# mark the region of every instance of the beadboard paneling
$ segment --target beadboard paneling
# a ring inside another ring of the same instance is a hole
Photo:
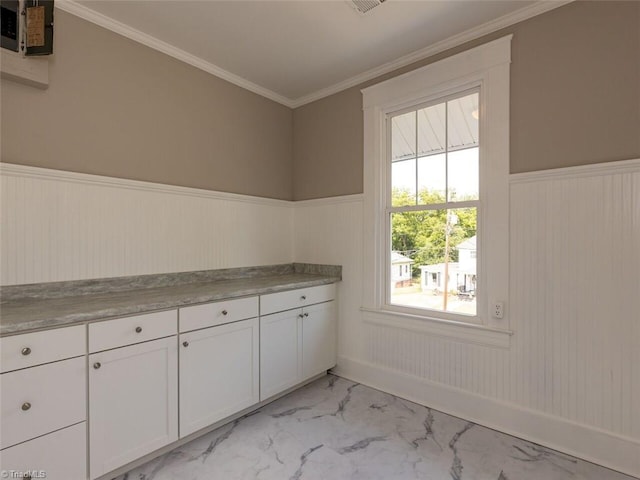
[[[438,405],[452,413],[484,423],[628,473],[640,475],[640,309],[640,164],[639,160],[511,176],[510,195],[510,297],[508,303],[513,333],[510,349],[494,348],[384,325],[364,323],[356,300],[362,298],[363,272],[361,207],[355,204],[311,202],[296,207],[295,258],[300,260],[342,264],[346,279],[340,287],[341,298],[349,298],[349,303],[341,306],[341,338],[337,373],[401,395],[413,391],[412,399],[428,405]],[[452,401],[451,392],[460,392],[460,400]],[[417,381],[432,388],[416,387]],[[487,407],[476,409],[478,401]]]
[[[103,177],[2,164],[1,187],[1,204],[2,228],[0,234],[1,285],[7,285],[210,269],[292,262],[293,211],[291,202],[273,200]]]
[[[362,261],[363,199],[361,194],[331,198],[296,202],[295,212],[294,257],[297,262],[320,263],[331,260],[331,264],[342,265],[342,282],[338,283],[339,309],[338,352],[362,352],[363,341],[360,329],[360,307],[362,303]]]
[[[512,316],[517,322],[517,333],[511,359],[511,378],[508,400],[533,409],[640,440],[640,362],[638,357],[640,308],[640,163],[637,169],[625,172],[576,170],[576,176],[566,172],[532,181],[525,176],[511,185],[511,252]]]

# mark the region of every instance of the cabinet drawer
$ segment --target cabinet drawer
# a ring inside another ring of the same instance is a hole
[[[332,300],[335,298],[335,284],[324,285],[287,291],[264,295],[260,297],[260,314],[263,315],[296,308]]]
[[[4,448],[82,421],[86,420],[86,357],[71,359],[7,373],[0,375],[0,388],[1,406],[0,421],[2,425],[2,435],[0,439],[0,448]]]
[[[87,478],[86,459],[86,422],[78,424],[15,446],[0,452],[0,471],[11,472],[9,478],[30,478],[24,476],[30,474],[32,479],[45,478],[49,480],[65,480],[70,479],[79,480]]]
[[[0,368],[2,373],[10,371],[56,361],[86,354],[86,346],[85,325],[70,327],[4,337],[0,339]]]
[[[170,310],[106,321],[89,324],[89,353],[115,348],[177,334],[177,310]]]
[[[245,319],[258,317],[258,297],[250,297],[246,298],[234,299],[182,308],[180,310],[180,333],[188,331],[232,322]]]

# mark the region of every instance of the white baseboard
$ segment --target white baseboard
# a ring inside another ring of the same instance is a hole
[[[335,374],[397,396],[473,422],[618,471],[636,477],[640,477],[640,442],[635,440],[508,403],[502,402],[441,384],[358,360],[340,356],[336,367],[332,370]]]

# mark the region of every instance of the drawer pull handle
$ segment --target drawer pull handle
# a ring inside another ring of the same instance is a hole
[[[303,301],[307,299],[306,295],[302,295],[301,297],[301,301],[302,299]]]
[[[28,402],[26,402],[22,404],[21,408],[23,411],[27,411],[31,408],[31,404]]]
[[[308,317],[309,315],[309,313],[304,313],[304,317]]]
[[[184,347],[188,347],[189,346],[189,342],[188,341],[184,341],[183,344]]]
[[[101,368],[101,364],[100,362],[96,362],[93,364],[93,368],[96,369],[96,370]]]
[[[22,355],[26,356],[30,354],[31,353],[31,349],[28,347],[24,347],[21,351]]]
[[[136,332],[137,333],[141,333],[142,331],[142,327],[138,326],[138,328],[137,326],[135,330]]]
[[[299,318],[303,318],[303,314],[299,314],[298,317]]]
[[[224,316],[228,315],[228,311],[226,310],[224,310],[221,312],[223,316]]]

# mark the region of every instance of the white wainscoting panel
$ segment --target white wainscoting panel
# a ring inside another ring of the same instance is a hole
[[[390,326],[363,323],[355,303],[341,312],[342,328],[349,333],[349,341],[342,342],[337,372],[342,375],[482,423],[640,477],[640,275],[640,160],[525,174],[512,175],[510,189],[510,297],[507,303],[514,333],[509,349],[483,346]],[[304,211],[305,221],[314,227],[311,233],[296,232],[296,253],[306,248],[318,253],[332,228],[361,242],[360,222],[335,207],[296,209],[296,231],[300,223],[297,217]],[[342,264],[345,271],[358,274],[365,259],[342,250],[356,247],[333,238],[321,255],[324,262]],[[344,290],[357,296],[362,276]],[[299,245],[301,238],[310,245]],[[416,387],[416,382],[429,387]]]
[[[286,263],[292,262],[293,206],[290,202],[111,178],[6,164],[1,164],[1,213],[2,223],[0,240],[1,284],[7,285],[198,270]]]
[[[511,376],[508,399],[519,405],[640,440],[640,162],[630,162],[628,171],[616,171],[620,165],[587,168],[567,169],[552,175],[515,175],[511,188],[511,293],[512,317],[518,322],[511,364]]]
[[[338,350],[339,354],[362,354],[364,346],[361,330],[362,280],[362,263],[363,199],[361,194],[296,202],[295,212],[294,257],[296,262],[301,262],[342,265],[342,282],[338,284],[338,305],[339,309]]]

